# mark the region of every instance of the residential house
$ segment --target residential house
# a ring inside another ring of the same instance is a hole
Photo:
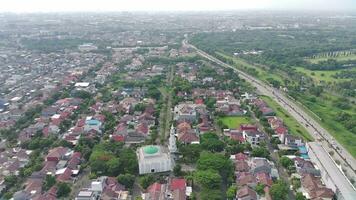
[[[237,191],[236,199],[239,200],[257,200],[259,199],[257,194],[254,190],[247,186],[244,186]]]
[[[99,133],[103,132],[102,131],[101,129],[102,127],[102,122],[97,119],[96,119],[92,117],[87,117],[85,122],[84,129],[85,132],[90,132],[88,131],[94,130]]]
[[[199,143],[199,138],[196,134],[195,130],[191,128],[191,125],[187,122],[183,122],[179,124],[178,123],[176,134],[177,132],[177,136],[178,140],[179,141],[186,144],[197,143]]]
[[[179,121],[185,121],[192,122],[196,121],[197,117],[197,113],[195,109],[195,104],[191,104],[185,103],[184,104],[180,104],[176,106],[175,105],[174,112],[174,120]]]
[[[245,140],[246,141],[250,143],[252,145],[259,145],[262,140],[263,142],[264,138],[264,134],[262,132],[256,131],[243,131],[242,133]]]
[[[65,147],[57,147],[55,148],[50,150],[46,157],[46,161],[51,161],[60,162],[58,161],[64,158],[68,158],[71,154],[69,149]]]
[[[285,138],[285,145],[293,147],[299,147],[304,145],[304,144],[301,138],[293,135],[286,135]]]
[[[304,158],[297,157],[294,159],[294,163],[297,171],[300,175],[306,174],[310,174],[315,176],[320,177],[321,174],[319,169],[316,169],[311,161],[307,160],[302,159]]]
[[[244,186],[246,185],[254,188],[257,184],[257,182],[256,178],[252,173],[248,172],[240,172],[236,173],[236,182],[238,186]]]
[[[310,174],[304,174],[301,179],[301,183],[303,192],[303,195],[309,199],[316,200],[322,199],[323,200],[330,200],[334,199],[335,195],[333,191],[329,188],[326,188],[322,183],[320,179]]]

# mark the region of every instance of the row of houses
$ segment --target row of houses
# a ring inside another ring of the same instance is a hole
[[[236,183],[239,189],[236,194],[236,199],[241,200],[246,200],[244,199],[253,200],[257,200],[261,198],[255,190],[256,186],[259,184],[264,186],[265,196],[266,199],[272,199],[269,195],[269,190],[273,183],[273,181],[279,178],[278,172],[273,162],[272,162],[265,158],[253,157],[249,157],[248,154],[243,153],[239,153],[234,155],[231,155],[231,159],[234,163],[235,167]]]

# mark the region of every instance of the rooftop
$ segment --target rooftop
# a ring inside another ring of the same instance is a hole
[[[146,154],[153,154],[157,153],[159,149],[157,148],[159,147],[153,146],[145,146],[147,147],[143,147],[145,148],[143,149]]]

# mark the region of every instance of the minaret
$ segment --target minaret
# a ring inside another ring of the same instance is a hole
[[[169,144],[169,148],[168,146],[170,153],[176,153],[177,151],[176,141],[175,134],[175,130],[173,126],[173,123],[170,130]]]

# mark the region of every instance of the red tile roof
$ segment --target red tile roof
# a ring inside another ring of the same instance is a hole
[[[125,139],[123,135],[113,135],[112,138],[114,141],[119,142],[124,142]]]
[[[235,158],[236,160],[240,160],[244,161],[247,160],[248,156],[243,153],[237,153],[236,155],[235,153]]]
[[[274,130],[276,134],[277,133],[279,135],[287,134],[288,133],[288,129],[287,128],[283,126],[280,126],[278,127]]]
[[[256,125],[248,124],[241,124],[240,126],[240,130],[243,131],[252,130],[257,131],[257,129],[258,129]]]
[[[48,159],[52,159],[54,158],[58,160],[65,155],[68,151],[68,149],[64,147],[57,147],[55,148],[50,150],[46,157],[47,161]]]
[[[176,189],[182,190],[184,189],[185,191],[186,187],[186,180],[184,179],[172,179],[170,186],[170,189],[173,190],[178,190]]]
[[[56,179],[58,180],[56,181],[63,182],[67,181],[71,179],[71,175],[73,174],[71,169],[67,168],[66,168],[64,172],[63,173],[63,174],[58,175]]]
[[[268,186],[271,187],[273,183],[272,179],[269,174],[262,172],[263,173],[259,173],[256,175],[257,181],[257,182],[266,185],[264,186]]]

